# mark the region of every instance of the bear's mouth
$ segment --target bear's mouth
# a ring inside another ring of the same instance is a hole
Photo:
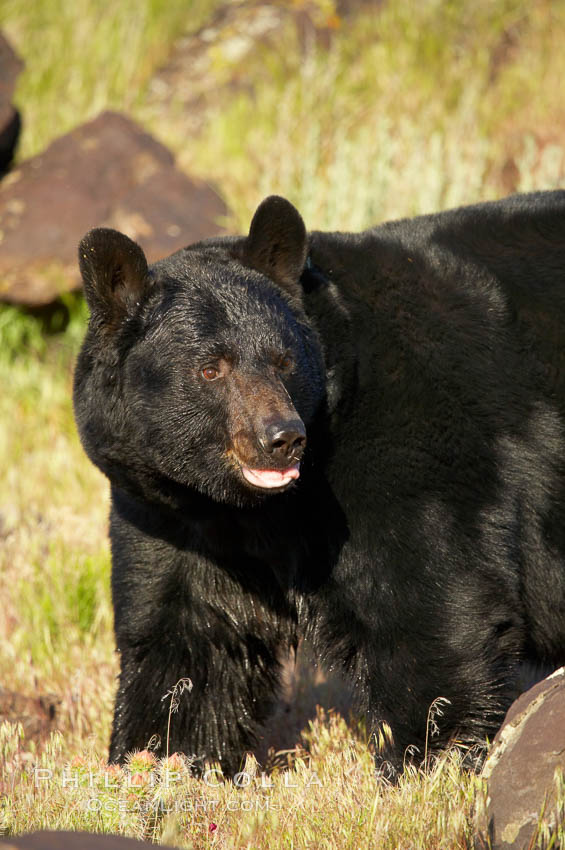
[[[246,481],[253,486],[262,489],[279,489],[287,486],[293,481],[299,478],[300,474],[300,463],[297,463],[285,469],[252,469],[240,463],[241,473]]]

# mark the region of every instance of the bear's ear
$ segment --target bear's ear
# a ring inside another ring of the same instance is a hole
[[[105,329],[116,330],[126,317],[132,314],[136,306],[144,297],[151,287],[146,258],[141,248],[127,236],[109,228],[95,228],[87,233],[80,243],[78,252],[80,269],[84,283],[85,295],[92,314]]]
[[[274,195],[266,198],[258,207],[251,222],[249,234],[242,244],[240,259],[244,264],[265,274],[295,297],[300,298],[303,293],[299,280],[305,265],[308,249],[307,233],[303,220],[294,206],[284,198]]]

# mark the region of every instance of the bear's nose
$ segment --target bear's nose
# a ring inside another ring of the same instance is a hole
[[[302,456],[306,445],[306,434],[304,425],[300,419],[295,419],[282,422],[274,422],[266,426],[263,437],[259,440],[265,452],[281,457],[297,460]]]

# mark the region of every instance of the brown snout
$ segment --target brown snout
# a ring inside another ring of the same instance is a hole
[[[230,419],[233,430],[232,444],[241,461],[250,466],[260,468],[284,468],[301,461],[306,445],[306,429],[292,402],[282,382],[257,378],[250,380],[248,376],[233,374],[230,383]]]
[[[263,423],[263,432],[258,434],[259,441],[266,454],[281,459],[297,461],[302,457],[306,444],[306,431],[302,421],[297,415],[293,418],[287,419],[280,417],[276,417]]]

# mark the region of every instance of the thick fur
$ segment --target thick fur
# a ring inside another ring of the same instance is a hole
[[[92,317],[75,372],[75,412],[85,449],[112,484],[111,529],[115,631],[122,664],[109,757],[119,761],[157,735],[165,749],[170,699],[161,699],[183,677],[192,681],[171,718],[169,747],[204,761],[220,761],[225,772],[235,772],[277,696],[280,654],[307,634],[322,663],[346,674],[354,685],[360,709],[384,746],[381,757],[400,770],[408,752],[423,755],[429,707],[440,696],[447,700],[430,743],[439,748],[453,739],[466,748],[492,737],[519,687],[520,665],[525,661],[556,666],[565,659],[565,191],[527,195],[384,225],[360,234],[306,232],[297,211],[282,198],[268,198],[257,210],[248,237],[216,239],[196,244],[148,268],[140,248],[116,231],[92,230],[80,245],[80,260]],[[265,432],[280,422],[304,422],[308,443],[288,449],[291,462],[301,461],[300,478],[282,489],[254,489],[242,476],[241,465],[283,469],[290,461],[265,452]]]

